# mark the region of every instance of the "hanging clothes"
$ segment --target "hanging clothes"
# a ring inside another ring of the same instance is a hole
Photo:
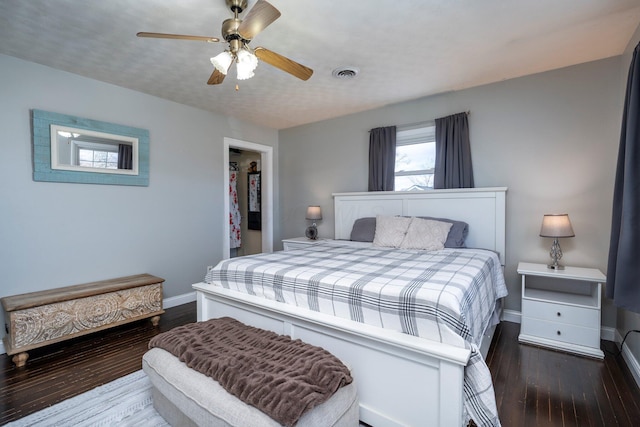
[[[237,177],[238,179],[237,163],[234,165],[230,163],[229,180],[229,208],[230,242],[230,248],[232,249],[241,247],[241,217],[238,200],[237,187]]]

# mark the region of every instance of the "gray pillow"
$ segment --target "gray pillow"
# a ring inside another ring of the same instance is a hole
[[[421,218],[434,220],[451,223],[452,225],[444,245],[445,248],[466,248],[465,241],[468,234],[468,223],[461,221],[453,220],[445,218],[425,217],[419,217]],[[375,235],[376,221],[376,217],[364,217],[356,220],[353,226],[350,238],[352,241],[373,242]]]
[[[366,217],[364,218],[360,218],[355,221],[351,233],[350,238],[352,241],[369,242],[373,242],[375,235],[376,221],[376,217]]]

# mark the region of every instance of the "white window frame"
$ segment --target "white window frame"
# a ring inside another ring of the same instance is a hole
[[[396,132],[396,147],[400,146],[415,145],[420,144],[435,143],[435,122],[428,122],[408,128],[399,128]],[[394,169],[394,179],[401,176],[417,176],[422,175],[435,174],[435,164],[434,168],[423,170],[398,171]]]

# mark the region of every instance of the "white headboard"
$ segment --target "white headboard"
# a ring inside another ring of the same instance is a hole
[[[469,232],[466,242],[467,247],[491,249],[499,253],[502,265],[505,265],[505,235],[506,187],[494,188],[452,189],[413,192],[380,192],[334,193],[335,219],[335,238],[348,240],[355,220],[359,218],[381,215],[424,216],[440,217],[467,222],[469,226]]]

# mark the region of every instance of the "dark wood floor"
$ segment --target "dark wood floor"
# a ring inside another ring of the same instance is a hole
[[[607,353],[604,362],[517,343],[519,324],[503,322],[498,328],[487,359],[493,377],[499,413],[503,426],[640,426],[640,392],[622,359]],[[138,322],[31,352],[26,368],[16,369],[7,355],[0,356],[0,425],[25,416],[31,413],[140,369],[142,356],[146,350],[149,339],[158,333],[196,320],[195,302],[170,309],[162,316],[159,328],[154,328],[149,321]],[[603,341],[603,348],[613,352],[617,351],[613,343]]]
[[[24,368],[15,368],[10,357],[5,354],[0,356],[0,426],[19,418],[141,369],[141,357],[146,351],[149,340],[155,335],[183,324],[196,321],[196,306],[195,302],[167,309],[162,316],[158,327],[153,327],[149,320],[143,320],[28,352],[30,356]]]
[[[493,379],[499,415],[503,426],[607,426],[640,426],[640,391],[621,355],[615,356],[618,351],[614,343],[602,340],[601,346],[605,353],[604,361],[569,354],[527,345],[520,345],[517,341],[520,325],[502,321],[497,330],[487,360]]]

